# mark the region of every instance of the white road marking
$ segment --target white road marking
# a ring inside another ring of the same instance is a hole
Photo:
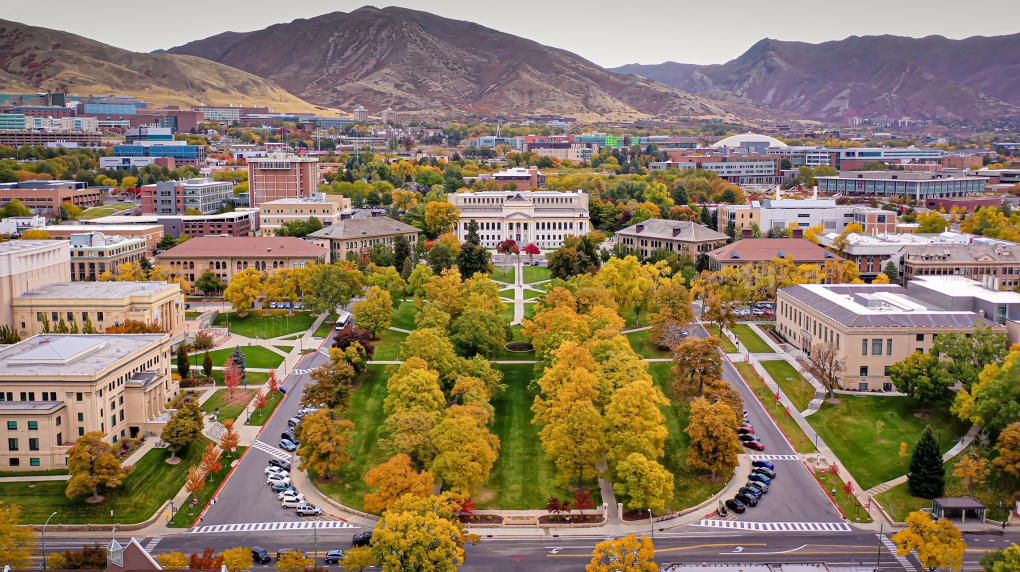
[[[187,531],[192,534],[234,532],[260,532],[316,529],[336,529],[355,528],[355,525],[340,520],[320,521],[301,521],[230,524],[201,526]]]
[[[849,524],[841,522],[757,522],[733,520],[703,519],[700,523],[691,526],[702,526],[706,527],[771,532],[793,532],[806,531],[829,532],[851,532],[852,530]]]

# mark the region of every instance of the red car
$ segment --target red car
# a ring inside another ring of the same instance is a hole
[[[759,441],[745,441],[742,444],[746,447],[759,451],[763,451],[765,447],[764,444]]]

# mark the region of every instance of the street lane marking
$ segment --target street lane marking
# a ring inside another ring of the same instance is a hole
[[[660,549],[656,549],[656,554],[667,552],[671,552],[693,550],[705,548],[732,547],[743,546],[743,547],[754,546],[766,546],[766,543],[745,543],[741,544],[729,543],[722,543],[718,544],[706,544],[681,547],[676,547]],[[591,552],[586,553],[568,554],[566,553],[546,554],[546,556],[551,558],[566,557],[580,557],[591,558]]]
[[[154,537],[144,546],[144,550],[148,553],[152,554],[151,553],[158,544],[162,539],[161,537]]]
[[[699,523],[691,526],[701,526],[715,528],[761,531],[807,531],[830,532],[851,532],[852,528],[847,523],[823,522],[756,522],[733,520],[702,519]]]
[[[917,571],[917,568],[904,556],[897,555],[897,548],[895,544],[883,534],[877,534],[881,542],[892,554],[895,559],[907,570]]]
[[[294,369],[296,370],[292,370],[291,375],[304,375],[309,373],[314,370],[310,369]]]
[[[762,555],[785,554],[798,551],[808,546],[808,544],[805,544],[799,547],[781,551],[769,552],[743,552],[744,548],[743,546],[738,546],[730,553],[723,552],[718,553],[721,555],[731,554],[752,555]]]
[[[339,520],[321,521],[298,521],[255,523],[231,524],[200,526],[187,531],[192,534],[234,532],[254,532],[290,530],[333,529],[356,528],[353,524]]]
[[[287,461],[291,461],[291,454],[278,448],[272,446],[259,440],[255,440],[252,446],[253,447],[280,459]]]
[[[780,460],[801,461],[799,455],[765,455],[753,454],[749,456],[752,461],[763,460]]]

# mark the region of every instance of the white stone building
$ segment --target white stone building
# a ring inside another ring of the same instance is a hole
[[[482,246],[492,248],[507,238],[514,240],[522,247],[532,242],[542,250],[560,248],[566,235],[584,235],[592,230],[589,219],[589,195],[582,191],[486,191],[449,194],[448,199],[460,212],[460,218],[455,231],[458,238],[464,241],[470,221],[478,221]]]

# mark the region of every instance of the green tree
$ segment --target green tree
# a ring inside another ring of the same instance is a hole
[[[980,374],[977,382],[972,385],[970,391],[963,387],[956,395],[951,411],[962,419],[976,424],[993,433],[1001,431],[1020,416],[1020,387],[1015,381],[1020,378],[1020,351],[1009,352],[1002,364],[990,363]]]
[[[31,209],[23,204],[19,199],[12,199],[2,208],[3,218],[18,217],[28,217],[32,216]]]
[[[1010,344],[1006,334],[992,331],[991,327],[978,327],[972,334],[956,333],[940,333],[934,340],[931,353],[941,358],[948,379],[959,380],[965,389],[970,390],[974,383],[978,381],[979,375],[988,364],[1000,364],[1005,360]]]
[[[299,469],[304,470],[309,468],[324,475],[328,480],[331,471],[339,470],[342,465],[350,461],[348,448],[351,443],[350,433],[355,427],[354,423],[346,419],[334,419],[331,411],[324,409],[304,417],[294,430],[300,443],[296,453],[301,461]]]
[[[178,373],[181,377],[183,379],[187,378],[190,368],[190,364],[188,352],[189,352],[189,348],[186,343],[187,342],[182,341],[177,350],[177,367]]]
[[[304,302],[309,309],[316,313],[328,312],[338,307],[346,306],[352,298],[362,292],[365,281],[364,274],[359,270],[350,268],[345,265],[337,264],[326,264],[314,266],[308,280],[308,289],[305,294]]]
[[[900,284],[899,273],[896,265],[892,261],[888,261],[885,265],[883,269],[883,273],[888,277],[890,284]]]
[[[246,355],[240,346],[235,346],[234,348],[228,357],[228,364],[232,363],[237,366],[240,374],[240,382],[246,384],[247,379],[246,370]]]
[[[420,327],[409,334],[401,344],[400,359],[405,362],[414,357],[422,358],[429,368],[439,373],[439,380],[444,392],[448,392],[453,386],[463,364],[456,354],[453,345],[444,332],[434,328],[424,328]]]
[[[223,295],[225,300],[231,302],[233,308],[241,318],[245,316],[264,291],[264,286],[262,273],[254,268],[249,268],[234,274]]]
[[[222,285],[219,280],[213,272],[206,270],[196,281],[194,285],[196,289],[208,295],[212,293],[218,292],[222,289]]]
[[[313,369],[309,374],[314,383],[306,384],[302,393],[301,400],[302,406],[311,407],[317,407],[323,404],[331,408],[336,408],[341,411],[347,410],[355,374],[353,366],[347,363],[338,363],[330,362]]]
[[[403,269],[406,261],[412,257],[412,251],[410,242],[406,236],[400,235],[394,239],[393,266],[398,269]]]
[[[913,496],[931,499],[942,497],[945,489],[945,471],[939,446],[931,430],[930,426],[926,426],[924,433],[914,449],[907,478],[909,493]]]
[[[393,306],[390,292],[384,290],[378,286],[370,286],[366,292],[365,299],[354,304],[353,313],[355,320],[359,327],[369,330],[373,335],[373,339],[378,339],[378,334],[388,328],[392,321]]]
[[[68,452],[68,471],[71,476],[66,487],[65,493],[68,499],[91,494],[94,503],[102,500],[99,494],[99,487],[114,488],[120,485],[128,473],[113,453],[110,445],[104,441],[104,434],[100,431],[93,431],[79,437],[74,445]]]
[[[476,273],[483,273],[487,274],[491,271],[490,254],[484,247],[476,243],[468,241],[463,244],[460,251],[456,256],[456,264],[459,269],[462,276],[472,276]]]
[[[35,551],[36,535],[31,527],[21,525],[20,521],[21,515],[21,509],[19,505],[7,504],[0,500],[0,561],[14,568],[26,569],[30,567],[32,555]]]
[[[202,365],[203,372],[206,377],[211,377],[213,369],[213,362],[210,354],[207,349],[204,354]]]
[[[432,270],[434,274],[440,274],[445,270],[456,266],[456,258],[452,250],[448,246],[438,243],[433,245],[426,255],[426,262]]]
[[[507,341],[509,328],[504,318],[485,309],[469,309],[461,314],[453,323],[450,339],[459,354],[466,357],[481,355],[487,358],[492,358],[500,353]]]
[[[940,233],[945,231],[948,227],[948,222],[938,211],[928,211],[917,216],[917,221],[920,225],[915,232],[922,233]]]
[[[932,354],[915,352],[889,367],[889,375],[897,391],[907,394],[920,402],[923,416],[926,404],[948,398],[951,394],[950,390],[938,357]]]
[[[197,403],[189,402],[179,406],[177,411],[168,420],[161,433],[161,439],[167,443],[171,452],[171,463],[176,459],[176,453],[181,449],[199,440],[202,436],[204,425],[203,414]]]

